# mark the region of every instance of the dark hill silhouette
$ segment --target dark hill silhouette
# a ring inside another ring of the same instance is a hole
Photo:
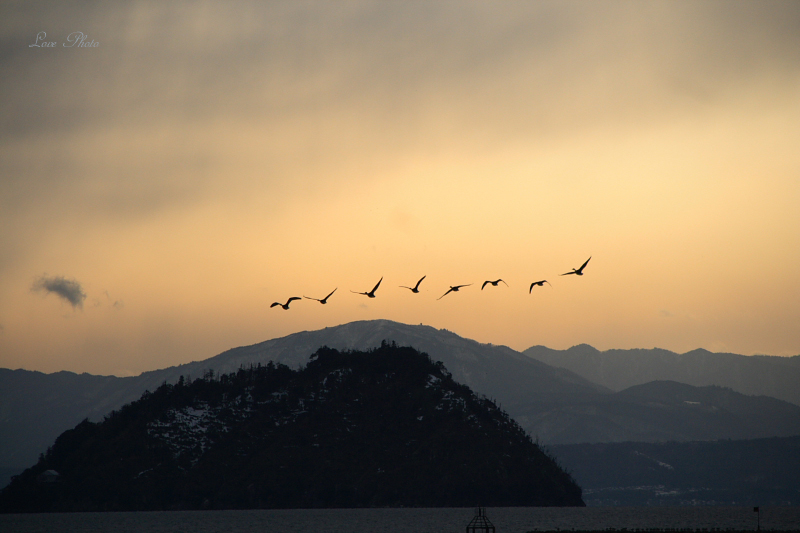
[[[700,349],[681,354],[661,349],[643,349],[599,351],[588,345],[582,344],[566,350],[555,350],[541,346],[534,346],[522,352],[534,359],[550,365],[570,370],[591,381],[617,391],[636,385],[658,380],[676,381],[696,386],[706,386],[715,385],[729,388],[744,394],[769,396],[800,405],[800,356],[789,357],[767,356],[746,356],[727,353],[714,353]]]
[[[61,435],[35,466],[16,477],[0,495],[0,509],[6,512],[252,508],[362,507],[377,506],[470,506],[479,503],[491,506],[583,505],[580,488],[496,404],[454,381],[442,365],[411,348],[386,344],[369,352],[344,352],[321,347],[300,371],[272,363],[215,377],[210,372],[194,381],[162,386],[97,423],[85,421]]]

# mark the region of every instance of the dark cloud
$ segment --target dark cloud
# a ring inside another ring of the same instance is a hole
[[[75,280],[69,280],[62,276],[56,276],[50,277],[43,275],[33,283],[31,290],[35,292],[45,291],[47,293],[53,293],[65,300],[74,308],[82,308],[86,296],[79,282]]]

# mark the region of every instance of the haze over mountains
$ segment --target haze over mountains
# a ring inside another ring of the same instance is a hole
[[[513,411],[513,417],[546,444],[604,443],[633,441],[642,442],[690,441],[725,439],[748,439],[800,435],[800,406],[765,396],[747,396],[729,389],[715,386],[696,387],[671,381],[655,381],[610,394],[579,398],[555,398],[549,402],[532,402]]]
[[[766,395],[800,405],[800,355],[792,357],[764,356],[746,356],[727,353],[714,353],[700,349],[681,354],[658,348],[650,349],[616,350],[600,351],[586,344],[581,344],[565,350],[555,350],[542,346],[535,346],[522,351],[526,355],[549,365],[570,370],[591,381],[605,386],[615,391],[656,380],[670,380],[696,386],[714,385],[728,387],[740,393],[752,395]]]
[[[631,381],[646,376],[653,379],[629,390],[618,392],[621,381],[611,380],[615,367],[594,361],[605,381],[590,379],[586,369],[568,367],[583,353],[598,358],[599,351],[584,345],[563,352],[534,346],[523,354],[507,347],[484,344],[427,326],[415,326],[384,320],[354,322],[311,332],[301,332],[249,346],[234,348],[209,359],[125,378],[61,372],[49,375],[21,370],[0,370],[0,466],[29,467],[60,433],[86,418],[97,421],[111,411],[139,398],[145,390],[153,391],[164,382],[176,383],[181,375],[196,379],[212,368],[215,373],[228,373],[253,364],[275,361],[296,368],[307,363],[309,356],[324,345],[337,349],[370,349],[387,340],[428,353],[434,361],[442,361],[455,380],[494,400],[531,434],[545,444],[593,442],[736,439],[800,435],[800,407],[774,398],[745,396],[742,392],[765,395],[764,390],[774,390],[785,398],[791,396],[781,374],[790,375],[800,358],[752,358],[758,369],[749,369],[750,358],[728,354],[708,354],[705,360],[715,360],[722,369],[726,360],[749,371],[720,372],[716,379],[712,365],[703,366],[703,376],[715,387],[699,387],[678,383],[674,375],[658,368],[674,368],[668,365],[648,367],[645,363],[632,365],[642,371],[629,372]],[[654,357],[649,349],[636,352],[643,362]],[[724,379],[730,375],[738,376],[737,387]],[[619,363],[619,373],[624,374],[625,364]],[[669,354],[658,354],[662,360],[669,360]],[[563,362],[557,357],[567,352]]]

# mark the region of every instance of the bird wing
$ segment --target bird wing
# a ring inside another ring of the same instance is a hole
[[[301,298],[299,297],[290,297],[287,301],[287,305],[291,302],[295,300],[301,300]]]
[[[369,292],[375,292],[380,285],[382,281],[383,278],[381,278],[374,288]]]
[[[508,286],[508,285],[504,280],[500,279],[499,278],[498,282],[501,281]]]
[[[322,301],[322,300],[310,297],[308,297],[304,296],[304,298],[310,299],[318,301]]]
[[[421,281],[425,279],[426,275],[421,278],[420,279],[415,286],[414,289],[418,289],[419,285],[420,285]]]
[[[573,274],[576,274],[576,271],[571,271],[573,272],[569,272],[567,273],[561,274],[561,276]]]
[[[281,305],[283,305],[278,302],[273,302],[275,303],[271,304],[270,308]]]
[[[577,269],[578,272],[582,272],[582,271],[587,265],[591,258],[591,255],[590,258],[585,261],[579,269]]]
[[[448,291],[438,298],[437,300],[439,300],[454,290],[454,289],[452,286]]]
[[[536,284],[536,282],[532,282],[534,283],[531,283],[529,290],[529,295],[532,291],[532,289]]]
[[[336,288],[329,294],[323,299],[326,300],[338,289],[338,288],[338,287]]]
[[[483,290],[487,284],[491,283],[491,282],[487,280],[488,281],[485,281],[482,285],[481,290]]]

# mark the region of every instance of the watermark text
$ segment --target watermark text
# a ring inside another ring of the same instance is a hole
[[[88,36],[82,32],[77,31],[71,33],[67,36],[66,40],[61,43],[62,47],[77,48],[84,48],[99,47],[100,43],[93,39],[89,40]],[[46,32],[40,31],[36,36],[35,42],[28,47],[53,48],[57,47],[57,41],[48,41]]]

